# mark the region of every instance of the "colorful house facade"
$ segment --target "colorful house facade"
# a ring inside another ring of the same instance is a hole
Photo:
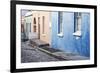
[[[28,38],[31,39],[36,38],[41,40],[47,43],[49,43],[52,48],[59,49],[65,52],[69,52],[76,53],[83,56],[90,57],[90,15],[89,13],[81,12],[62,12],[58,11],[54,12],[44,11],[32,11],[28,12],[25,16],[25,31],[27,35]]]
[[[50,38],[51,36],[50,31],[51,33],[50,24],[50,12],[42,11],[34,11],[32,12],[33,14],[33,32],[37,33],[38,39],[39,39],[45,42],[50,44]]]
[[[41,40],[45,42],[50,44],[50,31],[51,33],[50,28],[50,12],[38,11],[29,11],[31,12],[27,12],[25,16],[25,32],[27,36],[28,39],[32,39],[36,38]]]
[[[52,36],[51,34],[52,38],[51,45],[53,48],[57,48],[62,50],[66,52],[71,52],[80,54],[80,55],[89,57],[90,55],[90,37],[89,39],[90,35],[90,17],[89,13],[85,13],[69,12],[53,12],[51,13],[52,17],[51,15],[52,19],[51,17],[52,21]]]
[[[29,36],[32,32],[32,23],[33,25],[32,20],[32,11],[30,11],[26,13],[25,16],[25,23],[24,27],[27,40],[28,39],[30,39],[30,36]]]

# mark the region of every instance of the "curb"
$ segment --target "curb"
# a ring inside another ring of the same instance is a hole
[[[38,48],[39,50],[48,54],[62,61],[66,60],[68,59],[63,58],[52,53],[48,51],[41,48]]]

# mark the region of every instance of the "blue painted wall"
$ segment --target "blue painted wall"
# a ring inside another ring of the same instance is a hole
[[[90,42],[89,38],[90,40],[89,36],[90,38],[89,29],[90,21],[89,23],[90,18],[88,17],[90,17],[88,13],[82,13],[82,37],[78,38],[80,39],[75,39],[77,38],[73,35],[74,31],[74,25],[75,27],[74,22],[74,12],[63,12],[63,21],[62,23],[63,27],[62,25],[63,31],[63,37],[60,37],[56,34],[58,34],[58,27],[57,29],[58,25],[58,12],[52,12],[51,17],[52,21],[51,19],[52,23],[52,38],[51,45],[53,48],[60,49],[64,51],[69,52],[77,53],[81,55],[89,57],[90,55],[89,56],[90,52],[90,45],[89,40]]]

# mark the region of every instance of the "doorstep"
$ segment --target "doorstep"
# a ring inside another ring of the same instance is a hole
[[[37,39],[31,39],[30,42],[31,45],[39,47],[45,46],[49,46],[49,43],[47,43],[41,40]]]

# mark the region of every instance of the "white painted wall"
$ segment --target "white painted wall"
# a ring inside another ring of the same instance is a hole
[[[0,73],[10,73],[10,67],[9,69],[10,65],[10,0],[0,0],[0,35],[1,33],[0,38]],[[99,54],[100,50],[100,32],[99,34],[100,28],[100,24],[99,26],[100,22],[100,2],[99,0],[73,0],[73,1],[72,3],[78,3],[85,4],[83,3],[88,4],[92,4],[96,2],[97,1],[98,1],[98,66],[97,68],[93,68],[79,69],[62,70],[49,71],[35,72],[34,73],[99,73],[100,71],[100,52]],[[72,1],[72,0],[34,0],[35,1],[44,1],[53,2],[57,2],[68,3],[70,1]],[[27,73],[32,73],[34,72],[24,72]]]

